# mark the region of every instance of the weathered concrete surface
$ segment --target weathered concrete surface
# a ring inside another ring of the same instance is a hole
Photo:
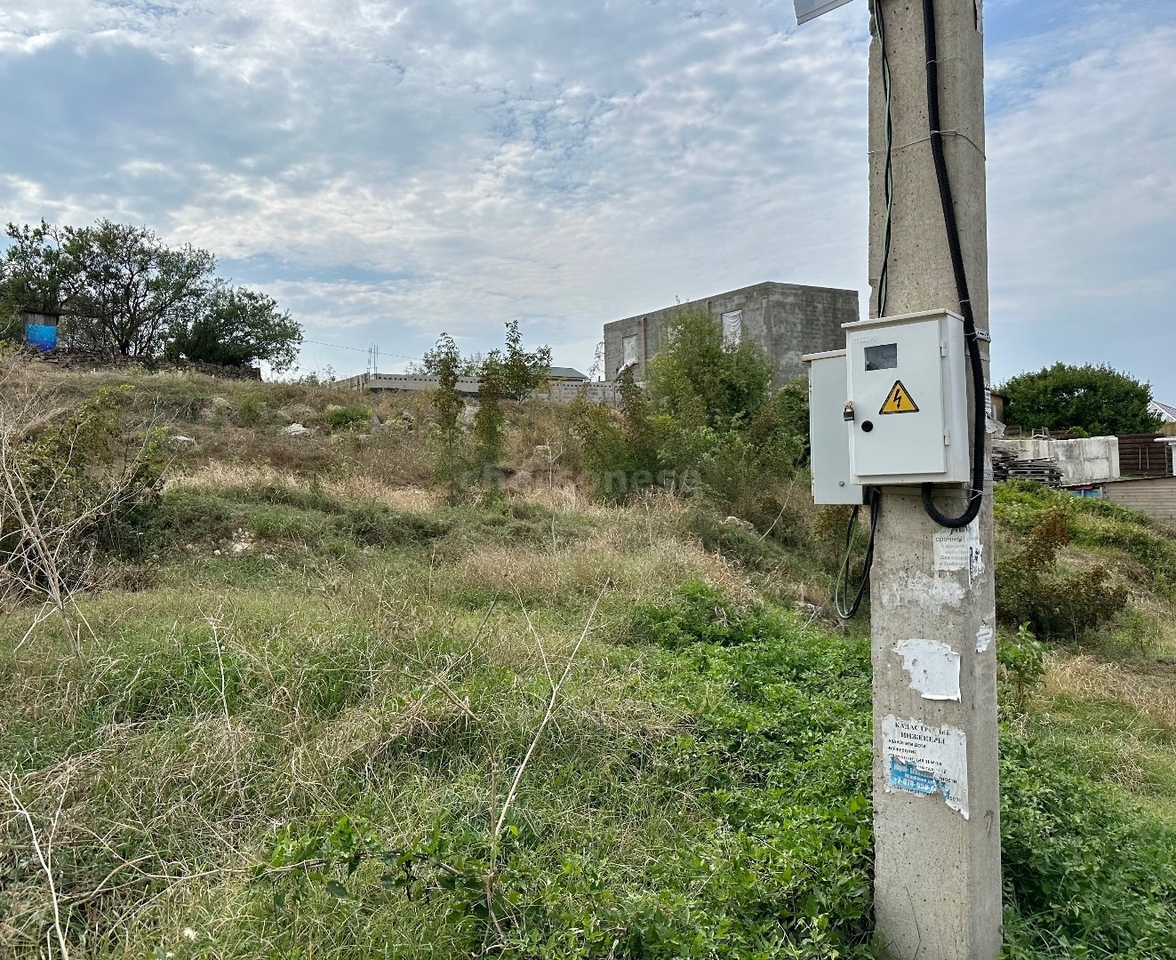
[[[643,380],[645,363],[663,347],[668,324],[677,310],[703,309],[717,320],[726,314],[741,310],[743,335],[762,346],[778,364],[774,383],[777,387],[807,372],[801,356],[845,347],[841,324],[860,320],[858,291],[767,282],[703,299],[630,317],[607,324],[604,329],[605,357],[605,378],[610,381],[616,377],[624,362],[623,342],[626,337],[636,337],[638,366],[635,379]]]
[[[1092,437],[1067,440],[1058,440],[1049,438],[1031,439],[1007,439],[994,441],[993,449],[1013,453],[1020,460],[1033,460],[1050,459],[1057,463],[1066,485],[1082,485],[1120,478],[1119,444],[1117,437]]]
[[[1001,949],[1000,812],[997,755],[996,662],[991,485],[971,545],[953,539],[924,514],[917,487],[884,488],[872,585],[872,634],[874,677],[876,880],[875,910],[878,928],[895,960],[995,960]],[[905,0],[882,0],[893,83],[895,195],[887,315],[959,307],[928,136],[922,4]],[[943,125],[947,154],[977,327],[988,328],[988,279],[984,142],[983,47],[976,0],[936,0]],[[887,717],[923,725],[966,735],[967,819],[941,795],[923,795],[895,785],[891,767],[883,763]],[[879,46],[876,37],[871,50],[870,113],[870,236],[871,316],[876,315],[885,213],[884,100]],[[931,700],[914,688],[900,651],[913,639],[939,641],[960,657],[960,700]],[[962,513],[963,495],[939,492],[940,509]]]

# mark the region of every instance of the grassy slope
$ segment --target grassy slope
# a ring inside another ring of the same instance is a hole
[[[0,720],[0,759],[53,856],[52,871],[74,957],[458,957],[505,941],[519,957],[870,956],[869,655],[860,625],[845,635],[774,605],[786,599],[822,599],[827,563],[821,525],[786,532],[787,550],[663,500],[604,510],[569,489],[535,488],[499,507],[443,508],[418,484],[427,467],[423,430],[398,428],[373,438],[328,428],[328,405],[354,404],[354,395],[188,378],[144,378],[139,412],[172,421],[187,443],[159,515],[145,527],[131,590],[106,589],[81,604],[93,632],[78,663],[49,623],[18,650],[30,612],[10,612],[0,642],[0,686],[9,709]],[[1176,642],[1162,631],[1143,645],[1129,623],[1098,648],[1052,654],[1046,683],[1020,715],[1009,708],[1004,751],[1006,873],[1010,956],[1170,957],[1176,953],[1176,792]],[[10,816],[0,837],[0,954],[36,956],[51,941],[52,905],[23,820]],[[494,824],[543,717],[551,686],[567,665],[598,598],[600,604],[495,843]],[[1075,562],[1097,550],[1131,574],[1139,546],[1091,531]],[[519,450],[559,435],[559,422],[530,413],[515,438]],[[1003,519],[1007,547],[1044,505],[1011,500]],[[49,386],[61,404],[99,384],[96,377],[61,377]],[[1136,603],[1170,617],[1171,609],[1136,573]],[[318,432],[312,438],[280,439],[275,429],[292,414]],[[486,915],[485,877],[493,870],[492,918]],[[389,403],[380,414],[397,423],[402,407]],[[318,879],[291,865],[304,856]]]

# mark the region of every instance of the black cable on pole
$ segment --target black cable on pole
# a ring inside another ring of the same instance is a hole
[[[834,590],[834,605],[837,615],[844,620],[850,620],[856,615],[863,601],[872,568],[881,498],[878,488],[871,487],[865,489],[865,502],[871,511],[870,530],[863,563],[863,570],[851,605],[847,608],[844,603],[845,595],[843,587],[848,587],[849,568],[851,564],[854,540],[861,506],[855,506],[847,530],[845,552]]]
[[[877,298],[877,317],[886,316],[889,282],[889,262],[892,243],[893,213],[895,196],[894,185],[893,150],[893,86],[886,39],[885,20],[881,0],[873,0],[872,7],[879,45],[885,105],[884,137],[885,149],[884,183],[886,211],[882,247],[882,262],[879,275]]]
[[[940,114],[940,101],[934,0],[923,0],[925,37],[928,114],[931,146],[957,291],[964,323],[965,340],[971,367],[975,411],[972,460],[972,482],[967,509],[960,517],[949,517],[939,510],[933,500],[933,484],[927,483],[922,485],[922,501],[927,514],[939,525],[953,530],[968,526],[979,514],[983,500],[986,435],[985,387],[979,337],[976,329],[955,209],[945,156]]]

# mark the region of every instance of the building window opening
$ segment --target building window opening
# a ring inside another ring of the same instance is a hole
[[[736,350],[741,345],[743,332],[742,327],[742,310],[722,314],[722,326],[723,346],[724,350]]]
[[[622,368],[628,367],[638,362],[638,356],[637,335],[624,337],[622,340],[622,349],[623,353],[622,364]]]

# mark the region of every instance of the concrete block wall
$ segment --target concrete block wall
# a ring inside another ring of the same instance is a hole
[[[636,336],[638,366],[634,373],[637,380],[644,380],[646,363],[663,347],[667,328],[677,310],[703,309],[718,321],[726,313],[741,311],[743,336],[761,345],[777,363],[776,388],[807,372],[800,358],[807,354],[844,348],[845,340],[841,324],[860,320],[857,291],[769,282],[756,285],[609,323],[604,329],[606,379],[613,380],[623,364],[623,342],[626,337]]]
[[[1116,437],[1092,437],[1069,440],[1057,440],[1048,438],[1032,439],[1007,439],[994,441],[994,450],[1011,452],[1019,460],[1052,460],[1056,462],[1066,485],[1081,485],[1117,479],[1121,476],[1118,441]]]

